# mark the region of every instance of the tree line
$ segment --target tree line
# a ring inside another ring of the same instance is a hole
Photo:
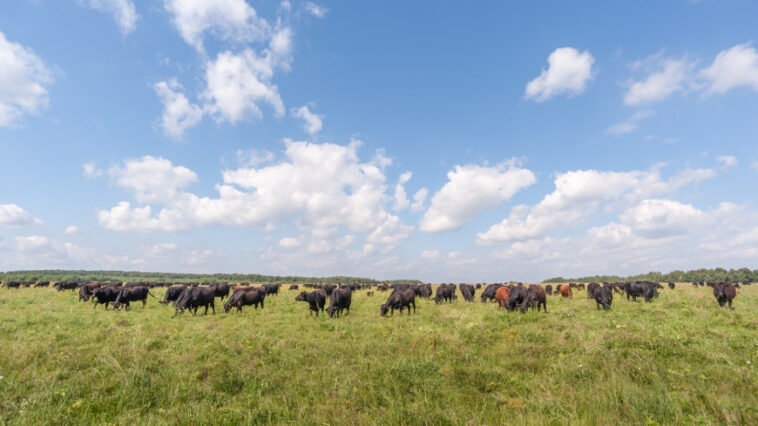
[[[387,280],[383,281],[366,278],[341,276],[323,277],[277,276],[257,274],[227,274],[221,273],[209,274],[172,273],[154,272],[116,271],[96,270],[92,271],[82,270],[27,270],[25,271],[16,271],[0,272],[0,281],[98,281],[105,282],[109,281],[124,282],[134,281],[157,282],[197,282],[208,283],[217,282],[240,283],[291,283],[295,284],[306,283],[318,284],[325,283],[361,284],[399,283],[419,284],[420,280]]]
[[[599,275],[576,278],[555,277],[542,281],[548,283],[554,283],[575,282],[579,283],[600,282],[650,281],[657,282],[720,282],[724,281],[733,282],[758,282],[758,269],[754,270],[745,267],[745,268],[727,270],[723,268],[705,269],[703,268],[689,271],[675,270],[667,273],[653,272],[625,277],[613,275]]]

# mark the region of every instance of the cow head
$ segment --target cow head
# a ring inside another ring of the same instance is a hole
[[[382,317],[386,316],[386,315],[389,310],[389,306],[386,304],[382,304],[380,310],[380,314]]]
[[[302,291],[298,296],[296,296],[295,300],[298,301],[305,301],[306,299],[306,292]]]

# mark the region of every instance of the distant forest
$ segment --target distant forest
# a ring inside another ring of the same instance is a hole
[[[758,269],[752,270],[748,268],[732,269],[714,268],[716,269],[701,269],[685,271],[677,270],[664,274],[660,272],[651,272],[643,274],[624,277],[612,275],[600,275],[577,278],[570,278],[556,277],[545,280],[544,282],[575,282],[579,283],[600,282],[650,281],[657,282],[716,282],[720,281],[737,282],[758,282]]]
[[[0,272],[0,281],[112,281],[125,282],[134,281],[157,282],[197,282],[206,283],[217,282],[240,283],[244,282],[249,283],[334,283],[357,284],[392,283],[422,283],[417,280],[392,280],[380,281],[366,278],[341,276],[327,277],[274,276],[255,274],[200,274],[176,273],[117,271],[56,270],[55,270],[30,270],[26,271],[18,271]]]

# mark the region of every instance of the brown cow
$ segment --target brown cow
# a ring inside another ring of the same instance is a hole
[[[508,298],[509,293],[510,289],[506,286],[503,286],[498,288],[495,294],[495,299],[498,301],[499,305],[499,309],[503,308]]]
[[[572,291],[570,287],[571,286],[563,285],[560,288],[560,292],[563,297],[566,298],[571,298],[572,296]]]

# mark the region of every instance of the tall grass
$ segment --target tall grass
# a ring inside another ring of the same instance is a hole
[[[111,312],[77,301],[77,295],[46,289],[0,290],[0,424],[145,423],[205,424],[209,423],[386,424],[538,424],[561,423],[604,424],[758,424],[758,384],[754,366],[758,353],[758,287],[740,288],[734,311],[719,308],[709,289],[682,285],[673,291],[667,289],[652,303],[631,303],[616,297],[610,312],[600,310],[579,291],[571,301],[549,296],[547,313],[500,313],[495,304],[457,302],[436,306],[432,301],[420,300],[416,315],[379,318],[379,307],[387,294],[368,297],[364,290],[355,294],[350,314],[340,319],[310,316],[305,303],[293,301],[296,292],[282,291],[280,295],[267,298],[265,310],[246,309],[242,314],[224,314],[219,305],[216,315],[194,317],[187,313],[172,320],[173,310],[150,298],[146,308],[136,303],[129,312]]]

